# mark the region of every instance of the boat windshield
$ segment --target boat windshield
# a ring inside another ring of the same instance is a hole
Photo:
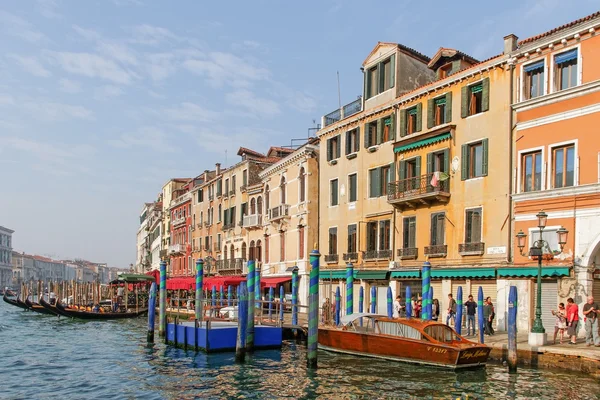
[[[422,340],[422,336],[421,332],[417,329],[408,325],[403,324],[399,321],[378,321],[377,325],[379,331],[378,333],[396,336],[411,339]]]
[[[431,325],[424,328],[424,332],[431,337],[437,341],[442,342],[447,342],[460,341],[461,339],[451,328],[445,325]]]

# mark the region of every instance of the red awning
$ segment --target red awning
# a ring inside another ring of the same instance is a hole
[[[212,290],[213,286],[214,287],[219,290],[221,286],[225,287],[230,286],[237,286],[241,282],[246,280],[246,278],[241,276],[219,276],[217,277],[212,277],[204,278],[203,283],[203,288],[206,290]]]
[[[261,284],[261,288],[271,288],[271,287],[275,288],[277,285],[291,280],[293,278],[290,276],[288,277],[271,277],[261,278],[260,282]]]
[[[148,272],[147,271],[146,275],[152,276],[155,278],[156,284],[158,287],[160,284],[160,270],[153,270]]]
[[[167,290],[191,290],[195,288],[195,277],[184,277],[180,278],[173,278],[167,279],[166,286]]]

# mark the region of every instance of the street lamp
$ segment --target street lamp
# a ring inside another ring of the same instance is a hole
[[[541,307],[541,286],[543,250],[544,246],[548,247],[548,243],[542,239],[542,235],[543,231],[546,226],[548,216],[542,209],[536,216],[538,220],[538,225],[540,236],[539,240],[535,241],[529,251],[529,257],[537,257],[538,261],[537,288],[537,297],[535,317],[531,331],[531,333],[537,333],[544,334],[545,330],[542,323],[541,316],[542,312]],[[557,230],[558,242],[562,251],[567,240],[568,230],[562,227]],[[527,236],[521,229],[516,235],[518,247],[521,255],[525,255],[523,252]]]

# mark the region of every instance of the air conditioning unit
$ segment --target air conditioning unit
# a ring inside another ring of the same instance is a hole
[[[399,263],[396,261],[390,261],[389,264],[389,269],[391,270],[395,269],[399,267]]]

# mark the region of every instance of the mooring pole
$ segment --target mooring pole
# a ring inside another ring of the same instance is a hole
[[[371,313],[376,313],[377,299],[377,288],[374,286],[372,286],[371,289],[371,298],[370,309]]]
[[[460,335],[462,330],[462,326],[463,306],[463,295],[462,286],[459,286],[457,290],[457,307],[455,323],[455,328],[456,332]]]
[[[485,332],[484,324],[483,307],[483,303],[484,299],[483,290],[481,286],[479,286],[478,292],[477,311],[478,315],[479,335],[480,343],[484,343],[484,330]]]
[[[160,278],[159,307],[159,336],[164,337],[166,333],[166,271],[166,261],[162,260],[160,264]]]
[[[431,300],[429,297],[431,265],[428,261],[424,261],[422,268],[422,305],[421,320],[430,320],[430,309],[429,305]]]
[[[219,294],[220,300],[219,304],[222,308],[224,305],[224,288],[222,284],[220,287]]]
[[[155,324],[156,304],[156,284],[154,281],[151,286],[150,291],[148,303],[148,322],[147,343],[154,343]]]
[[[298,308],[297,303],[298,305],[298,272],[299,270],[297,266],[295,266],[292,271],[292,325],[298,325]]]
[[[274,291],[273,287],[270,287],[269,290],[269,298],[268,313],[268,317],[269,321],[272,321],[273,304],[274,298]]]
[[[339,284],[336,289],[335,298],[335,325],[339,327],[340,321],[340,311],[341,309],[340,304],[341,300],[340,289]]]
[[[254,346],[254,329],[255,295],[255,261],[251,259],[248,263],[247,286],[248,296],[247,324],[246,351],[252,351]],[[240,293],[242,291],[240,286]]]
[[[228,287],[227,294],[227,306],[230,307],[232,306],[233,302],[233,288],[230,284]]]
[[[387,295],[387,310],[388,318],[392,318],[393,316],[393,308],[392,291],[391,287],[388,286]]]
[[[256,308],[260,309],[260,315],[262,318],[262,308],[263,306],[261,300],[262,302],[261,278],[261,270],[260,266],[256,266],[255,273],[255,290]]]
[[[309,304],[308,327],[307,350],[307,364],[309,368],[317,369],[318,333],[319,305],[319,270],[320,252],[315,248],[310,254],[310,259],[311,267],[309,285]]]
[[[411,289],[407,284],[406,289],[405,295],[406,299],[405,302],[406,318],[411,318],[412,316],[412,309],[411,296],[412,298]]]
[[[364,309],[364,288],[361,284],[359,291],[359,303],[358,307],[359,307],[358,311],[359,313],[363,313]],[[362,328],[363,325],[363,320],[364,319],[360,318],[359,323]]]
[[[280,288],[280,322],[283,323],[284,319],[284,302],[285,294],[283,285],[281,285]]]
[[[354,297],[353,290],[354,270],[353,263],[349,262],[346,268],[346,315],[350,315],[353,314],[353,309]]]
[[[508,301],[508,356],[507,360],[510,373],[515,373],[517,370],[517,342],[516,338],[517,332],[517,327],[518,295],[516,286],[510,286]]]
[[[430,301],[429,304],[429,309],[430,319],[433,319],[433,300],[434,296],[433,292],[433,288],[431,285],[429,289],[429,293],[428,297]],[[439,308],[439,304],[438,306],[438,311],[437,309],[438,315],[438,320],[440,311]]]
[[[235,358],[237,362],[243,362],[245,359],[246,348],[247,332],[247,324],[249,311],[248,308],[248,291],[246,282],[241,282],[240,287],[238,301],[238,328],[236,346],[236,353]]]
[[[195,304],[195,319],[199,321],[203,319],[202,295],[203,281],[203,270],[204,262],[201,258],[196,261],[196,281]]]

